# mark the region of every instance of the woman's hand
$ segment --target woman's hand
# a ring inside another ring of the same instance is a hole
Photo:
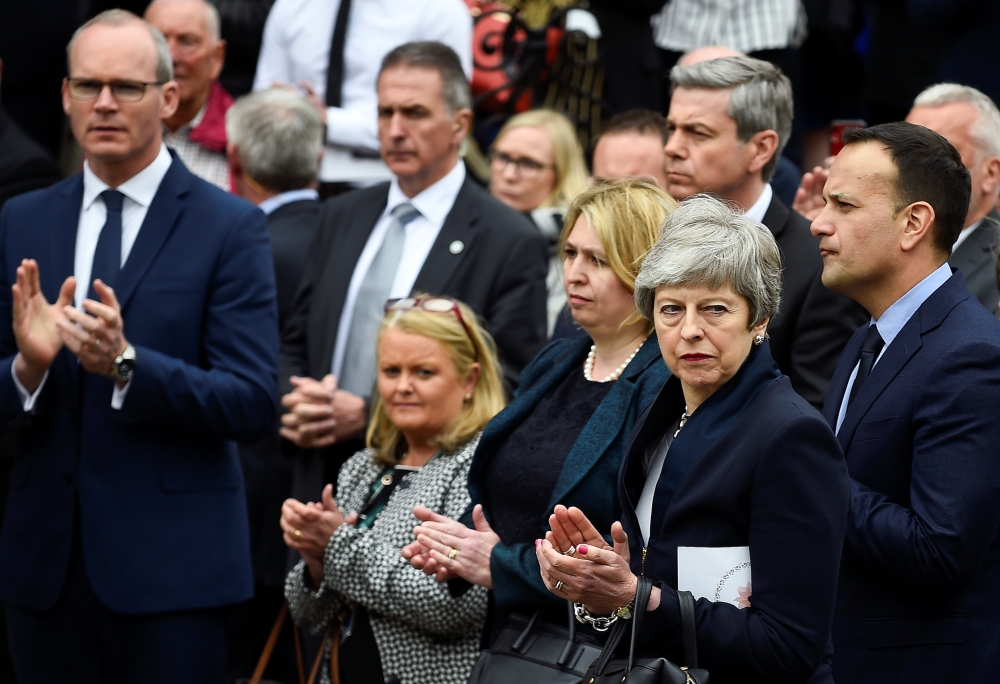
[[[565,553],[572,547],[577,547],[581,544],[607,550],[613,550],[581,510],[575,507],[566,508],[562,505],[557,505],[549,519],[551,531],[546,533],[546,539],[560,552]],[[627,544],[625,550],[625,560],[629,561]]]
[[[323,491],[321,503],[302,503],[294,499],[288,499],[283,503],[280,523],[283,533],[285,543],[291,548],[299,551],[308,566],[313,586],[317,586],[322,577],[323,557],[329,539],[345,520],[332,498],[332,485],[327,484]]]
[[[582,604],[594,615],[608,615],[631,602],[635,597],[638,580],[629,567],[628,554],[628,541],[621,525],[616,522],[611,529],[615,548],[600,548],[586,544],[578,545],[573,556],[564,555],[547,540],[536,540],[536,552],[543,581],[548,589],[561,598]]]
[[[501,540],[490,527],[484,516],[481,505],[476,505],[472,512],[475,529],[470,529],[458,522],[442,516],[422,507],[414,507],[414,513],[423,523],[413,530],[424,553],[417,552],[412,544],[403,550],[404,557],[410,558],[414,567],[420,567],[416,563],[423,563],[423,571],[428,574],[434,574],[440,582],[459,576],[475,585],[493,588],[490,567],[490,558],[493,547]]]

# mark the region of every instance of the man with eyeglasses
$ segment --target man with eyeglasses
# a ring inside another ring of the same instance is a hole
[[[19,426],[20,440],[0,543],[0,597],[6,604],[11,649],[19,682],[226,682],[226,607],[249,599],[253,590],[244,488],[235,442],[262,436],[274,418],[278,345],[274,277],[262,211],[196,177],[163,145],[161,120],[172,116],[179,100],[166,41],[157,29],[124,10],[109,10],[79,28],[68,46],[69,76],[63,85],[63,105],[85,157],[84,172],[48,188],[11,199],[0,213],[0,318],[13,321],[0,331],[0,424]]]
[[[217,80],[225,62],[226,42],[220,38],[220,17],[217,9],[205,0],[154,0],[145,11],[145,19],[163,33],[168,42],[179,92],[178,107],[172,115],[164,119],[164,139],[167,146],[177,151],[179,157],[192,172],[222,189],[231,190],[226,155],[225,117],[234,100]]]

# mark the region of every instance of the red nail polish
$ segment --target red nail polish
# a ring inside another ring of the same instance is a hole
[[[585,545],[580,545],[577,547],[577,551],[582,555],[586,555],[588,552],[588,547]]]
[[[538,547],[541,545],[542,541],[541,539],[536,539],[535,542],[535,546]]]

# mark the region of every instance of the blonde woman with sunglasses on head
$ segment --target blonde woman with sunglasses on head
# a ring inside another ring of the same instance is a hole
[[[459,684],[466,681],[478,651],[479,633],[486,611],[486,591],[481,589],[458,596],[410,565],[400,554],[401,547],[415,540],[413,506],[423,506],[449,517],[457,517],[468,507],[467,474],[482,428],[505,404],[494,344],[468,307],[451,299],[418,297],[388,302],[379,335],[377,369],[377,393],[367,434],[367,447],[350,458],[340,471],[336,491],[328,484],[319,503],[302,503],[291,498],[283,504],[281,522],[286,543],[304,558],[288,575],[286,593],[295,622],[318,633],[339,621],[340,631],[333,631],[323,648],[328,652],[334,639],[340,639],[339,680],[342,684],[380,684],[395,677],[402,684],[420,684],[431,681]],[[330,682],[328,658],[324,658],[321,681]]]

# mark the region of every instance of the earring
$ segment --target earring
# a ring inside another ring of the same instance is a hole
[[[470,401],[472,396],[471,393],[467,393],[464,395],[464,399],[466,402]]]
[[[753,343],[758,346],[762,344],[765,339],[764,335],[759,334],[754,337]]]

